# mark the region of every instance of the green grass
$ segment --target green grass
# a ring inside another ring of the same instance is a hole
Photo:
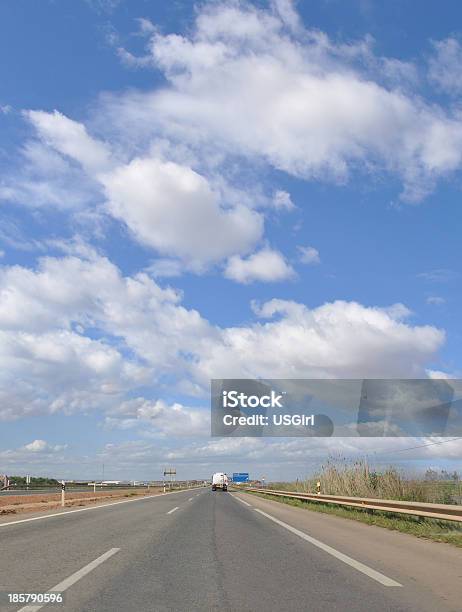
[[[371,511],[332,505],[319,502],[314,502],[285,497],[277,497],[260,493],[248,492],[259,497],[311,511],[333,515],[388,529],[394,530],[435,541],[448,543],[462,548],[462,526],[458,523],[420,517],[398,515],[375,510]]]

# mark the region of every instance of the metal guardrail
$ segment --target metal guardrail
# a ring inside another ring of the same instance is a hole
[[[378,499],[340,496],[332,495],[314,494],[280,490],[263,489],[248,487],[240,487],[236,490],[255,492],[273,496],[293,498],[303,500],[319,502],[371,510],[378,510],[382,511],[450,521],[462,522],[462,505],[441,504]]]

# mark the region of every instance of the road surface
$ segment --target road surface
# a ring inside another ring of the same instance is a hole
[[[54,587],[64,592],[65,604],[49,606],[41,609],[70,612],[165,611],[335,611],[460,611],[462,598],[462,553],[459,549],[335,517],[306,511],[241,493],[213,492],[209,489],[194,489],[155,497],[112,503],[108,505],[61,512],[48,518],[38,515],[0,518],[0,592],[45,592]],[[5,604],[1,609],[34,612],[39,608]]]

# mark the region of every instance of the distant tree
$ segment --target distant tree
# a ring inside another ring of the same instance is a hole
[[[30,482],[30,487],[47,486],[56,486],[60,484],[56,479],[44,477],[31,477]],[[26,487],[26,477],[22,476],[10,476],[10,483],[15,486],[20,487]]]

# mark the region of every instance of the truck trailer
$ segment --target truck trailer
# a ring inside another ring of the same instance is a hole
[[[219,472],[214,474],[213,473],[212,482],[212,491],[217,491],[215,490],[219,489],[223,491],[227,491],[228,487],[228,476],[224,473]]]

